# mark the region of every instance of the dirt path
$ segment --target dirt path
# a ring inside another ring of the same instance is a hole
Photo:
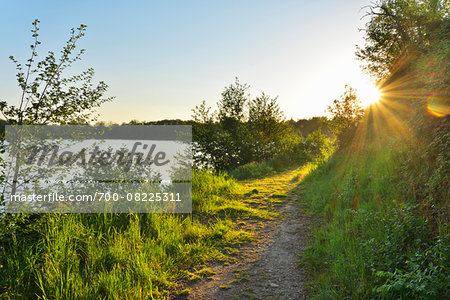
[[[299,266],[299,255],[304,249],[309,229],[311,218],[303,213],[299,207],[297,196],[291,192],[297,182],[295,176],[299,174],[299,169],[288,173],[246,183],[243,188],[248,191],[243,200],[253,206],[264,205],[269,205],[271,210],[280,213],[273,221],[264,221],[251,229],[255,234],[255,239],[242,247],[235,263],[228,265],[218,263],[209,267],[213,273],[211,278],[198,280],[185,286],[190,289],[190,294],[183,299],[306,299],[304,286],[306,281],[305,274]]]

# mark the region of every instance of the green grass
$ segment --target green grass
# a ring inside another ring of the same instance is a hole
[[[233,288],[232,287],[228,285],[223,285],[219,286],[220,289],[224,289],[225,290]]]
[[[266,162],[263,162],[259,163],[251,163],[241,166],[230,172],[230,175],[238,180],[241,180],[253,178],[262,178],[269,175],[269,174],[273,174],[277,172],[276,171],[270,164]]]
[[[327,223],[316,230],[302,258],[302,264],[314,277],[311,287],[311,293],[318,299],[431,299],[447,296],[450,284],[449,261],[450,246],[445,231],[435,233],[427,218],[421,214],[419,204],[406,198],[402,192],[401,164],[398,160],[401,148],[391,140],[387,139],[380,144],[371,144],[359,150],[351,149],[336,152],[328,161],[312,171],[298,187],[298,193],[302,195],[303,203],[310,211],[323,216]]]
[[[3,235],[9,234],[10,239],[0,247],[0,298],[83,299],[165,299],[182,278],[191,278],[205,275],[207,269],[200,270],[207,262],[214,260],[232,261],[236,246],[249,241],[253,233],[237,228],[238,219],[266,219],[271,217],[267,211],[252,207],[238,199],[241,195],[239,185],[225,174],[216,175],[206,172],[195,172],[193,176],[193,214],[51,214],[43,215],[32,223],[31,230],[26,232],[12,228],[8,231],[2,231]]]
[[[240,166],[230,172],[230,176],[238,180],[255,179],[262,178],[285,171],[294,169],[301,165],[315,164],[327,158],[332,153],[332,146],[330,140],[319,130],[309,135],[306,139],[301,141],[287,150],[266,161],[258,162],[254,162]]]

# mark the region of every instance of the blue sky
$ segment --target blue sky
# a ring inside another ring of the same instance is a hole
[[[40,21],[40,57],[44,56],[47,50],[59,51],[67,39],[70,29],[82,23],[87,25],[87,33],[78,46],[87,50],[82,60],[75,65],[73,72],[92,67],[96,70],[96,79],[105,81],[110,87],[108,95],[117,97],[114,101],[103,106],[99,111],[101,120],[120,122],[132,120],[153,120],[169,118],[189,119],[192,108],[204,100],[212,107],[219,100],[221,91],[237,77],[251,86],[251,94],[255,96],[263,91],[272,96],[279,96],[279,103],[288,118],[306,118],[325,114],[326,107],[343,92],[345,82],[360,90],[362,97],[370,91],[370,78],[362,72],[354,55],[355,45],[362,43],[362,33],[357,30],[365,24],[360,19],[363,14],[359,9],[369,1],[354,0],[342,1],[246,1],[4,1],[0,2],[0,99],[13,103],[17,102],[19,91],[15,78],[15,68],[8,58],[11,54],[25,62],[29,52],[31,22],[37,17]]]

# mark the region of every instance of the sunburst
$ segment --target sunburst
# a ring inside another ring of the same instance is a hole
[[[368,107],[375,104],[376,103],[381,99],[382,95],[382,93],[379,88],[374,85],[370,84],[368,84],[358,88],[358,92],[357,92],[360,98],[362,106],[364,107]]]

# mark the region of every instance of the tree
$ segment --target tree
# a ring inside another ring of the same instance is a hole
[[[211,108],[206,106],[206,102],[204,100],[200,105],[195,107],[192,111],[192,118],[194,122],[193,129],[193,157],[195,165],[202,168],[213,168],[217,170],[228,170],[239,164],[239,161],[243,158],[239,155],[240,151],[240,134],[237,130],[242,130],[243,126],[241,122],[230,118],[226,118],[222,121],[216,120],[216,113],[211,113]],[[229,127],[230,123],[234,127]]]
[[[266,160],[283,151],[289,143],[289,139],[286,137],[293,137],[293,136],[289,127],[285,122],[284,115],[276,101],[278,97],[271,98],[264,93],[262,95],[251,100],[248,105],[249,111],[248,117],[249,137],[248,145],[251,156],[250,161],[259,161]]]
[[[201,166],[210,166],[217,170],[231,170],[241,165],[255,161],[259,162],[271,158],[287,148],[295,139],[289,127],[285,122],[281,110],[276,102],[277,98],[271,98],[263,93],[260,97],[252,99],[247,94],[248,84],[241,84],[236,77],[235,83],[227,86],[221,95],[221,99],[217,102],[218,112],[212,113],[211,108],[206,106],[205,102],[194,108],[192,117],[195,123],[193,127],[194,153],[194,162]]]
[[[41,125],[56,124],[60,125],[67,124],[85,124],[95,120],[97,116],[93,116],[93,110],[105,102],[113,100],[111,98],[103,98],[108,86],[101,80],[96,86],[92,81],[94,72],[92,68],[70,77],[63,77],[63,72],[75,62],[80,59],[85,50],[81,49],[78,53],[74,54],[77,42],[85,35],[86,25],[81,25],[77,29],[71,28],[70,36],[62,50],[59,58],[56,57],[54,52],[50,51],[44,59],[36,63],[34,59],[38,56],[37,47],[42,43],[38,40],[39,34],[38,19],[33,22],[32,36],[35,42],[31,45],[31,54],[24,67],[11,55],[10,59],[16,64],[18,84],[22,92],[17,106],[9,104],[5,101],[0,101],[0,110],[9,124],[24,125],[37,124]]]
[[[194,121],[193,130],[193,159],[197,167],[217,167],[219,164],[217,160],[219,157],[218,148],[216,141],[216,131],[214,121],[214,115],[211,111],[211,107],[207,107],[204,100],[200,105],[192,109],[192,120]]]
[[[240,83],[238,78],[236,76],[234,84],[227,86],[221,94],[221,98],[217,104],[218,110],[217,115],[220,131],[216,132],[218,139],[216,142],[220,150],[216,160],[221,162],[225,169],[232,169],[246,162],[246,154],[244,151],[246,140],[246,107],[249,100],[248,90],[250,85]]]
[[[450,108],[450,102],[448,93],[450,66],[448,62],[450,51],[448,35],[450,27],[448,15],[450,8],[450,2],[443,0],[428,0],[422,1],[400,0],[379,0],[366,7],[367,11],[365,16],[370,18],[366,25],[365,46],[357,48],[356,54],[359,59],[364,62],[364,69],[371,75],[381,82],[384,97],[410,108],[417,113],[414,117],[410,116],[411,126],[419,130],[421,135],[432,131],[437,122],[444,122],[431,116],[449,116]]]
[[[110,98],[102,98],[107,89],[107,85],[101,81],[95,86],[92,81],[95,72],[90,68],[80,74],[67,77],[63,77],[63,72],[75,62],[80,59],[85,50],[81,49],[78,53],[74,54],[78,40],[85,35],[86,25],[81,24],[77,29],[71,28],[70,36],[62,50],[59,58],[57,59],[54,52],[50,51],[44,59],[35,63],[35,59],[38,55],[37,48],[41,43],[39,39],[39,19],[32,23],[33,29],[31,30],[34,43],[30,45],[31,51],[30,57],[25,64],[25,68],[11,55],[10,59],[16,64],[18,84],[22,92],[17,106],[9,104],[5,101],[0,101],[0,110],[8,123],[12,125],[43,125],[86,124],[97,119],[93,115],[93,110],[105,102],[113,100]],[[19,173],[20,150],[16,155],[12,182],[11,193],[15,194]],[[16,146],[20,149],[20,143]]]
[[[370,18],[366,25],[365,32],[366,45],[357,47],[356,56],[365,63],[364,69],[379,80],[386,79],[391,76],[400,69],[405,69],[412,60],[411,58],[420,56],[432,50],[431,45],[436,35],[440,30],[443,20],[448,19],[448,12],[450,8],[450,2],[445,0],[432,0],[420,1],[398,0],[378,0],[363,8],[367,10],[365,16]]]
[[[86,29],[86,25],[80,25],[77,29],[71,28],[70,36],[60,53],[59,59],[51,50],[44,59],[36,63],[35,59],[38,55],[37,48],[42,43],[38,40],[39,34],[39,19],[32,23],[33,29],[31,30],[34,41],[31,47],[30,57],[23,66],[13,56],[9,57],[15,64],[18,71],[16,77],[22,93],[15,106],[5,101],[0,101],[0,110],[7,124],[14,125],[44,125],[53,124],[57,125],[72,124],[85,124],[94,120],[93,110],[105,102],[113,100],[110,98],[102,98],[107,89],[107,85],[101,81],[95,86],[92,81],[95,72],[90,68],[78,75],[63,78],[63,72],[75,62],[80,59],[85,50],[81,50],[74,54],[78,40],[84,36]],[[34,214],[6,214],[2,212],[0,218],[0,247],[8,249],[16,238],[29,238],[36,226],[36,220],[42,215]],[[19,169],[18,160],[16,156],[16,163],[13,167],[14,174],[12,192],[14,193],[18,179]],[[2,163],[2,172],[5,168],[4,161]],[[1,176],[2,182],[5,177]],[[22,173],[27,171],[22,169]]]
[[[238,78],[236,76],[234,84],[230,84],[221,94],[222,98],[217,104],[218,108],[218,117],[219,121],[226,124],[231,123],[243,122],[245,119],[245,109],[247,102],[248,104],[249,97],[247,94],[248,88],[249,90],[249,85],[240,83]]]
[[[331,113],[331,119],[329,124],[333,131],[336,137],[339,146],[343,146],[347,142],[349,141],[349,137],[356,126],[358,121],[363,117],[364,111],[362,107],[361,108],[361,103],[356,94],[356,90],[348,85],[345,85],[345,91],[340,97],[340,99],[335,99],[332,106],[327,107],[328,112]]]

